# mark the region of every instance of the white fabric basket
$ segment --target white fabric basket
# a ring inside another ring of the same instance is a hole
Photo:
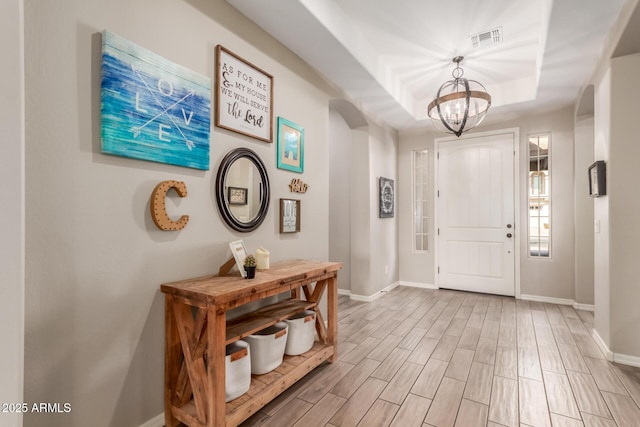
[[[248,343],[240,340],[226,346],[225,369],[226,369],[225,380],[225,401],[228,402],[237,398],[249,390],[251,381],[251,365],[250,348]]]
[[[288,325],[284,322],[279,322],[274,325],[245,338],[248,341],[251,348],[251,373],[258,375],[267,373],[278,367],[282,362],[287,339],[287,335]]]
[[[316,313],[310,310],[306,310],[284,321],[289,325],[289,331],[285,350],[285,354],[290,355],[298,355],[309,351],[313,346],[315,339],[315,331]]]

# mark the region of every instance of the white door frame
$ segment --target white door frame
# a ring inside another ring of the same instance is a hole
[[[522,224],[521,225],[520,208],[520,145],[519,128],[515,127],[491,131],[475,133],[467,135],[464,134],[458,138],[454,136],[449,137],[437,138],[433,141],[436,155],[434,170],[434,227],[435,231],[434,235],[435,287],[440,289],[438,268],[439,264],[439,240],[437,232],[439,228],[439,220],[438,216],[439,208],[439,199],[438,195],[439,185],[439,167],[438,154],[440,150],[440,144],[444,142],[459,141],[462,143],[467,139],[482,137],[488,137],[509,134],[513,135],[514,147],[514,234],[515,240],[514,244],[515,248],[514,266],[515,282],[515,298],[519,300],[521,296],[520,289],[520,240]],[[523,229],[526,231],[526,224]]]

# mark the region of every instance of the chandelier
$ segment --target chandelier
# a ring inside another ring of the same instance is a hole
[[[443,131],[452,133],[459,137],[462,133],[472,129],[482,122],[491,104],[491,97],[487,92],[483,85],[476,81],[463,78],[464,70],[459,66],[464,56],[456,56],[453,60],[456,66],[452,73],[454,80],[447,81],[440,87],[435,98],[429,105],[427,110],[429,116]]]

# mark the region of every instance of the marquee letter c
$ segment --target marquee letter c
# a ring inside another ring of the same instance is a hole
[[[152,193],[150,207],[151,216],[156,226],[160,229],[166,231],[182,230],[187,224],[189,220],[189,215],[182,215],[178,221],[174,221],[167,215],[165,201],[167,192],[172,188],[174,188],[180,197],[187,197],[187,190],[186,185],[183,181],[167,180],[160,183],[155,187]]]

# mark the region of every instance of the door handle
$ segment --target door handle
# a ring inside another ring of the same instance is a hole
[[[512,224],[508,224],[505,226],[509,229],[513,228],[512,227]]]
[[[511,238],[512,236],[512,234],[511,233],[507,233],[506,236],[507,238]]]

